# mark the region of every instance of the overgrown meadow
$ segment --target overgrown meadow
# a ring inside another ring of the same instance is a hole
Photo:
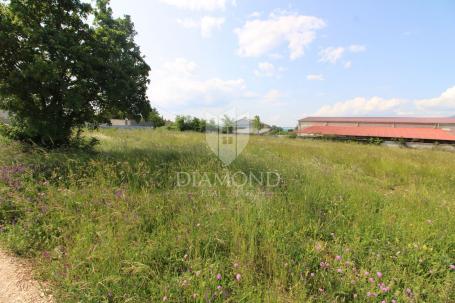
[[[109,130],[89,133],[101,141],[94,151],[71,150],[49,151],[26,147],[0,137],[0,241],[17,254],[32,258],[39,278],[51,282],[58,302],[411,302],[455,302],[455,153],[439,151],[394,149],[368,145],[253,136],[241,156],[226,168],[206,146],[204,135],[156,130]],[[211,179],[215,174],[275,172],[282,176],[277,187],[256,183],[239,186],[205,183],[178,187],[177,172],[207,172]]]

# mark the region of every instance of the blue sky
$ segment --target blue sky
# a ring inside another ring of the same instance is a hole
[[[391,115],[446,116],[455,115],[455,1],[331,1],[196,0],[111,0],[115,15],[131,14],[138,33],[136,40],[152,69],[149,96],[153,105],[169,119],[179,113],[204,117],[207,113],[213,115],[234,108],[240,113],[259,114],[264,122],[285,126],[295,126],[298,119],[306,115],[351,116],[386,116]]]

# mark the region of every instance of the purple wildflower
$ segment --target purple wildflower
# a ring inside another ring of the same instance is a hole
[[[124,194],[123,190],[119,189],[117,189],[114,194],[115,194],[116,198],[120,199],[121,198],[125,195]]]
[[[406,295],[410,297],[412,296],[412,290],[409,288],[408,287],[405,291]]]
[[[329,266],[329,263],[322,261],[324,262],[320,262],[320,266],[322,269],[326,269],[329,268],[330,264]]]

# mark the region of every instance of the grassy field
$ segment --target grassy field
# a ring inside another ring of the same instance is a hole
[[[395,149],[351,143],[325,142],[283,138],[253,137],[243,154],[227,168],[209,151],[201,134],[143,130],[105,130],[91,134],[101,140],[95,152],[71,151],[48,152],[36,149],[27,149],[0,137],[0,242],[18,254],[33,258],[40,278],[51,282],[60,302],[382,302],[455,302],[455,248],[455,154],[450,152]],[[195,186],[177,186],[177,172],[208,172],[211,179],[215,174],[275,172],[281,175],[279,186],[269,187],[259,184],[236,186],[221,184],[213,186],[206,182]]]

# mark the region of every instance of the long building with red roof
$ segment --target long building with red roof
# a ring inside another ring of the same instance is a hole
[[[455,143],[455,118],[421,118],[399,117],[307,117],[299,121],[297,134],[300,136],[313,137],[329,137],[352,138],[363,139],[374,138],[389,139],[391,140],[402,139],[410,141],[435,142],[446,142]]]

